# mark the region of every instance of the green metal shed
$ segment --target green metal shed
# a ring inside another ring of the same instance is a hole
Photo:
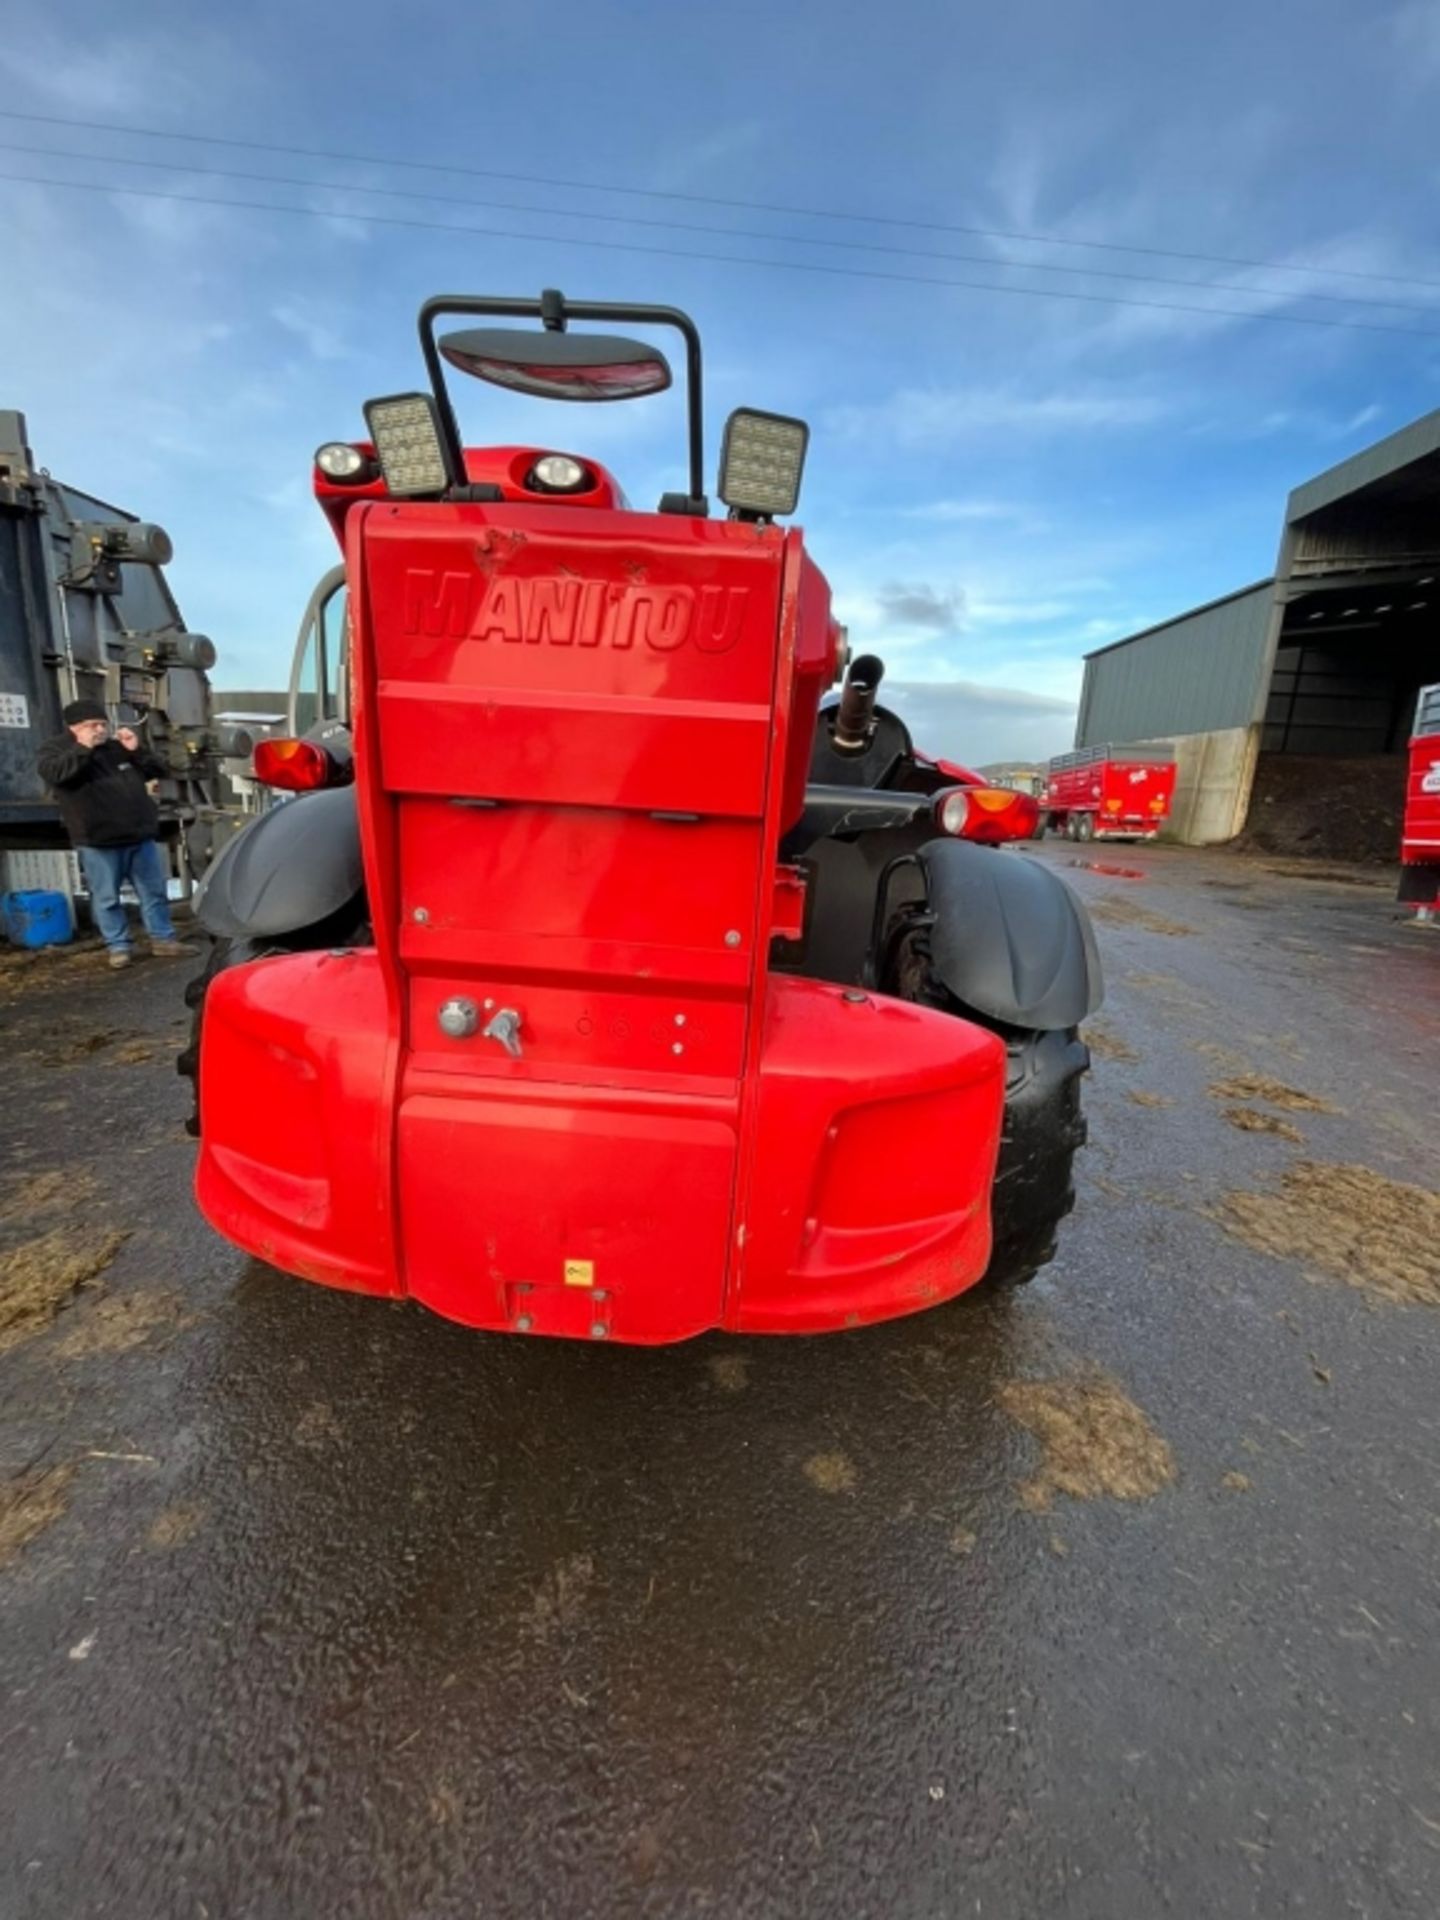
[[[1243,827],[1257,765],[1279,755],[1357,762],[1395,759],[1404,752],[1419,687],[1440,677],[1440,410],[1434,411],[1292,490],[1285,509],[1276,575],[1087,655],[1075,745],[1158,735],[1176,739],[1179,771],[1175,824],[1179,837],[1203,843],[1229,839]]]

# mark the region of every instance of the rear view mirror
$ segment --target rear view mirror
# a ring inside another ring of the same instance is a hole
[[[502,387],[543,398],[592,402],[621,400],[662,392],[672,384],[672,373],[666,358],[655,346],[618,336],[499,328],[474,328],[449,334],[438,340],[440,354],[457,369]]]

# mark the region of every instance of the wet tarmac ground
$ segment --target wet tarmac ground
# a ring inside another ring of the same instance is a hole
[[[1098,1020],[1080,1201],[1055,1264],[1033,1285],[864,1332],[812,1340],[711,1338],[659,1352],[490,1337],[249,1266],[194,1216],[175,1051],[183,970],[157,961],[113,977],[82,954],[0,971],[4,1087],[0,1262],[21,1306],[0,1304],[0,1914],[7,1920],[473,1920],[473,1916],[1432,1916],[1440,1905],[1440,1100],[1440,933],[1403,924],[1384,885],[1154,848],[1091,856],[1050,842],[1042,852],[1095,907],[1111,996]]]

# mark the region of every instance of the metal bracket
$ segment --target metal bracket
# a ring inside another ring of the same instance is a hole
[[[496,1040],[512,1058],[521,1058],[523,1051],[520,1034],[522,1016],[518,1010],[503,1006],[495,1012],[482,1030],[482,1038]]]

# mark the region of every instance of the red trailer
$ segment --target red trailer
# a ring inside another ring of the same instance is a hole
[[[1042,806],[1045,829],[1079,841],[1155,839],[1169,818],[1177,773],[1171,743],[1150,743],[1095,746],[1051,758]]]
[[[1440,682],[1420,690],[1414,730],[1410,744],[1410,760],[1402,838],[1402,867],[1399,896],[1402,902],[1416,906],[1419,916],[1430,920],[1440,912]]]

